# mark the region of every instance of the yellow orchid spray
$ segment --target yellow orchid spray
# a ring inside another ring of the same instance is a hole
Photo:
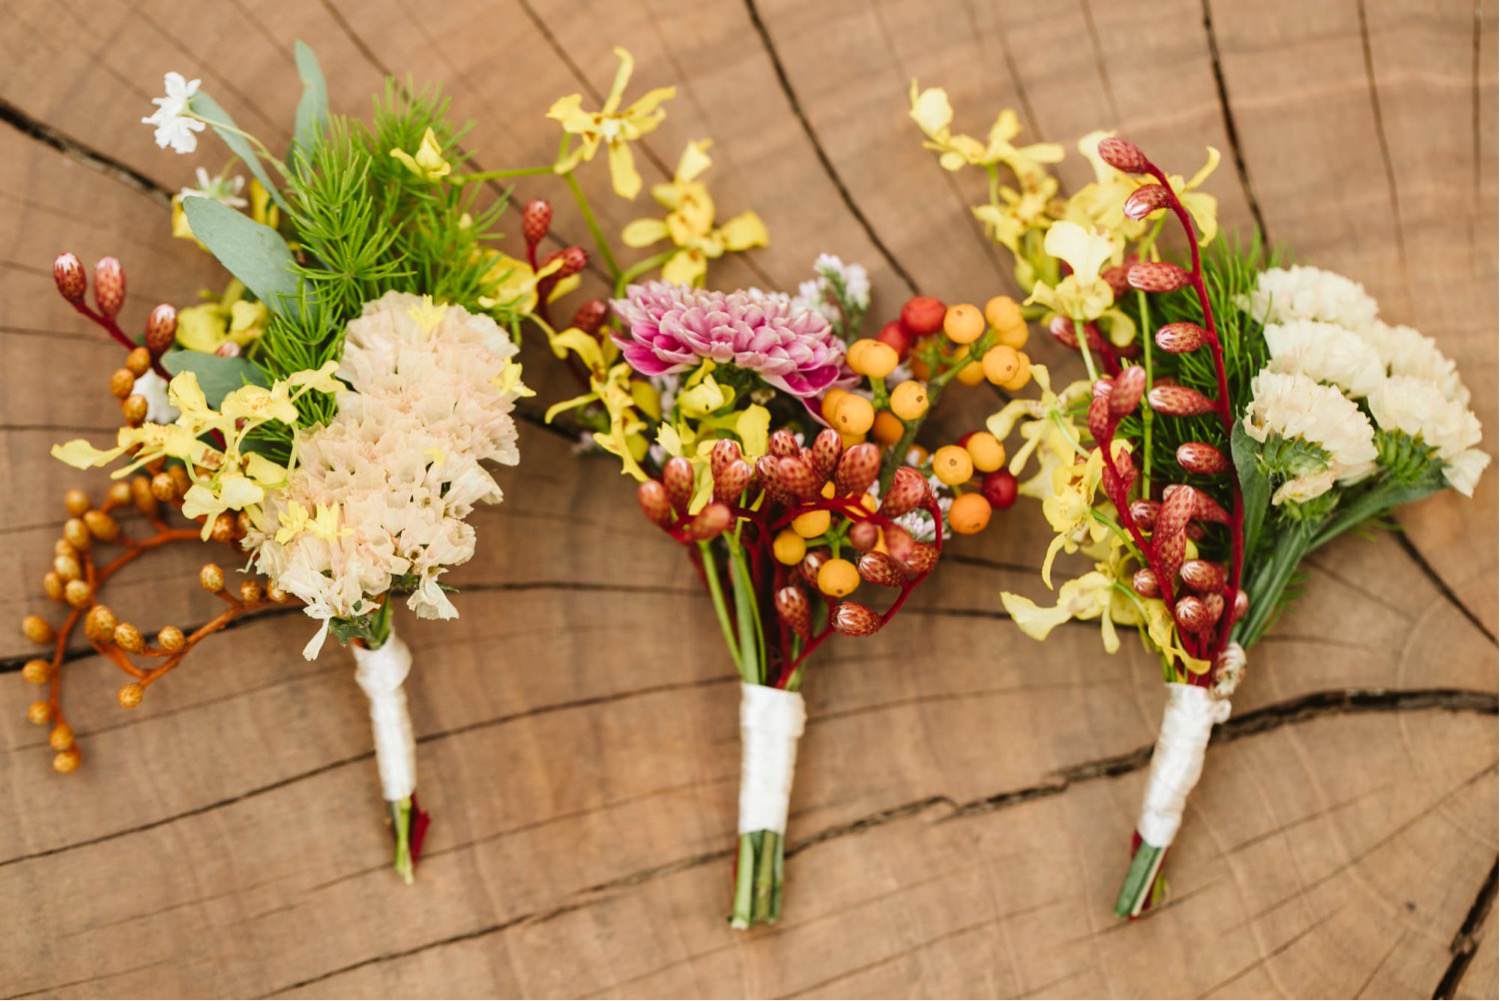
[[[558,122],[567,136],[577,137],[579,144],[561,155],[553,167],[558,174],[570,174],[579,162],[591,161],[602,144],[607,150],[613,189],[621,197],[633,200],[642,188],[642,180],[636,169],[629,144],[656,129],[665,117],[666,112],[661,106],[676,95],[676,88],[672,86],[656,88],[622,109],[623,94],[634,71],[634,59],[627,50],[617,47],[613,50],[620,63],[610,91],[601,109],[596,112],[585,111],[582,106],[582,95],[575,93],[558,99],[547,112],[548,117]]]
[[[399,161],[415,176],[430,183],[439,183],[452,172],[452,166],[445,157],[442,145],[439,141],[433,129],[429,127],[425,131],[416,153],[412,154],[398,148],[391,149],[388,154]]]

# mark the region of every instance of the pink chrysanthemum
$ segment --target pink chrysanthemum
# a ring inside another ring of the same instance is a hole
[[[802,399],[822,392],[840,378],[845,346],[818,311],[794,308],[788,296],[752,290],[730,292],[696,290],[663,282],[629,286],[626,298],[614,300],[612,306],[626,328],[614,337],[628,362],[640,373],[652,376],[684,371],[704,358],[755,372],[770,385]]]

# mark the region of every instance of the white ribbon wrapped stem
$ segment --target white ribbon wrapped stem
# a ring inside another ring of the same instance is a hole
[[[411,668],[411,653],[406,645],[393,631],[379,649],[352,648],[357,667],[354,678],[368,698],[377,763],[384,799],[389,802],[398,802],[411,796],[415,788],[415,742],[403,684]]]
[[[1148,783],[1137,828],[1143,842],[1157,848],[1165,848],[1171,844],[1180,826],[1187,798],[1200,778],[1206,749],[1213,725],[1229,718],[1231,706],[1227,699],[1215,699],[1207,688],[1186,684],[1172,683],[1167,685],[1168,695],[1158,739],[1153,755]]]
[[[742,762],[738,827],[741,834],[762,831],[785,832],[798,743],[805,727],[806,711],[801,694],[762,685],[742,684],[740,711]]]

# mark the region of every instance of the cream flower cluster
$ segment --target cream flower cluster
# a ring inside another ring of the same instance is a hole
[[[856,263],[845,264],[837,255],[822,253],[815,259],[814,268],[817,278],[800,283],[798,293],[792,300],[794,308],[815,310],[823,314],[832,323],[838,323],[841,318],[838,307],[831,299],[836,283],[841,284],[849,301],[863,310],[869,307],[871,289],[868,275],[864,267]]]
[[[1306,471],[1283,484],[1272,498],[1275,504],[1291,501],[1306,502],[1326,492],[1338,481],[1352,483],[1369,474],[1377,455],[1372,426],[1360,408],[1334,387],[1321,384],[1306,374],[1261,370],[1250,383],[1253,398],[1243,423],[1246,431],[1253,439],[1264,443],[1272,433],[1286,439],[1299,439],[1317,446],[1327,454],[1327,464],[1321,469]]]
[[[297,437],[297,463],[286,490],[268,499],[260,525],[249,540],[256,548],[256,568],[307,604],[307,614],[324,622],[303,653],[311,659],[319,653],[332,618],[358,617],[373,612],[396,578],[411,577],[415,585],[407,604],[420,618],[455,618],[458,613],[439,584],[441,574],[473,556],[476,533],[465,520],[478,502],[500,502],[501,491],[481,461],[515,464],[519,459],[511,411],[519,386],[514,345],[493,320],[409,294],[392,292],[366,306],[362,316],[349,324],[339,376],[350,387],[337,393],[338,413],[331,422]]]
[[[1313,267],[1271,268],[1257,276],[1257,290],[1241,306],[1266,321],[1265,334],[1271,357],[1270,372],[1297,374],[1344,389],[1353,398],[1364,398],[1377,426],[1382,432],[1406,434],[1437,450],[1447,483],[1469,497],[1491,457],[1476,448],[1482,436],[1480,424],[1469,408],[1470,393],[1463,384],[1456,363],[1441,351],[1434,340],[1410,327],[1386,324],[1378,318],[1378,305],[1360,285],[1343,276]]]

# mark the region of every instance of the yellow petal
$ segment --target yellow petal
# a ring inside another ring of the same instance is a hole
[[[771,416],[769,410],[762,406],[756,404],[750,406],[741,414],[736,423],[736,433],[741,442],[743,453],[748,461],[753,461],[766,453],[768,446],[769,428]]]
[[[546,116],[560,123],[566,133],[581,134],[591,129],[593,125],[593,116],[582,109],[582,95],[576,93],[557,99],[547,112]]]
[[[676,170],[675,179],[680,182],[691,182],[711,166],[712,161],[706,153],[713,143],[709,138],[689,142],[682,153]]]
[[[622,141],[616,141],[609,144],[609,163],[613,188],[616,194],[628,200],[634,200],[642,186],[642,180],[635,168],[632,154],[627,144]]]
[[[566,296],[579,287],[582,281],[582,274],[575,274],[559,280],[553,287],[548,296],[548,304],[554,303]]]
[[[668,237],[668,226],[662,219],[642,218],[633,221],[625,226],[620,239],[628,246],[636,248],[649,246]]]
[[[623,97],[624,91],[633,73],[634,61],[629,51],[621,47],[616,47],[612,50],[620,62],[609,93],[602,109],[603,114],[613,113],[618,107]]]
[[[659,106],[676,96],[676,89],[673,85],[651,90],[627,108],[622,117],[632,133],[631,138],[635,138],[653,131],[665,117],[666,111]]]
[[[746,211],[730,219],[721,227],[720,232],[725,248],[731,251],[740,251],[755,247],[768,246],[769,238],[765,225],[758,215],[752,211]]]
[[[935,137],[946,131],[953,118],[953,110],[945,90],[941,88],[930,88],[919,92],[915,78],[910,86],[910,116],[922,131],[930,137]]]
[[[1053,629],[1069,620],[1071,616],[1067,610],[1061,607],[1044,608],[1027,598],[1010,592],[1001,592],[1002,605],[1015,623],[1026,635],[1038,640],[1045,640]]]
[[[74,439],[65,444],[52,446],[50,453],[53,457],[75,468],[86,469],[105,465],[117,458],[125,451],[124,446],[101,451],[82,439]]]
[[[707,264],[705,256],[699,251],[685,249],[676,254],[666,262],[662,269],[662,279],[671,283],[690,286],[696,285],[706,276]]]

